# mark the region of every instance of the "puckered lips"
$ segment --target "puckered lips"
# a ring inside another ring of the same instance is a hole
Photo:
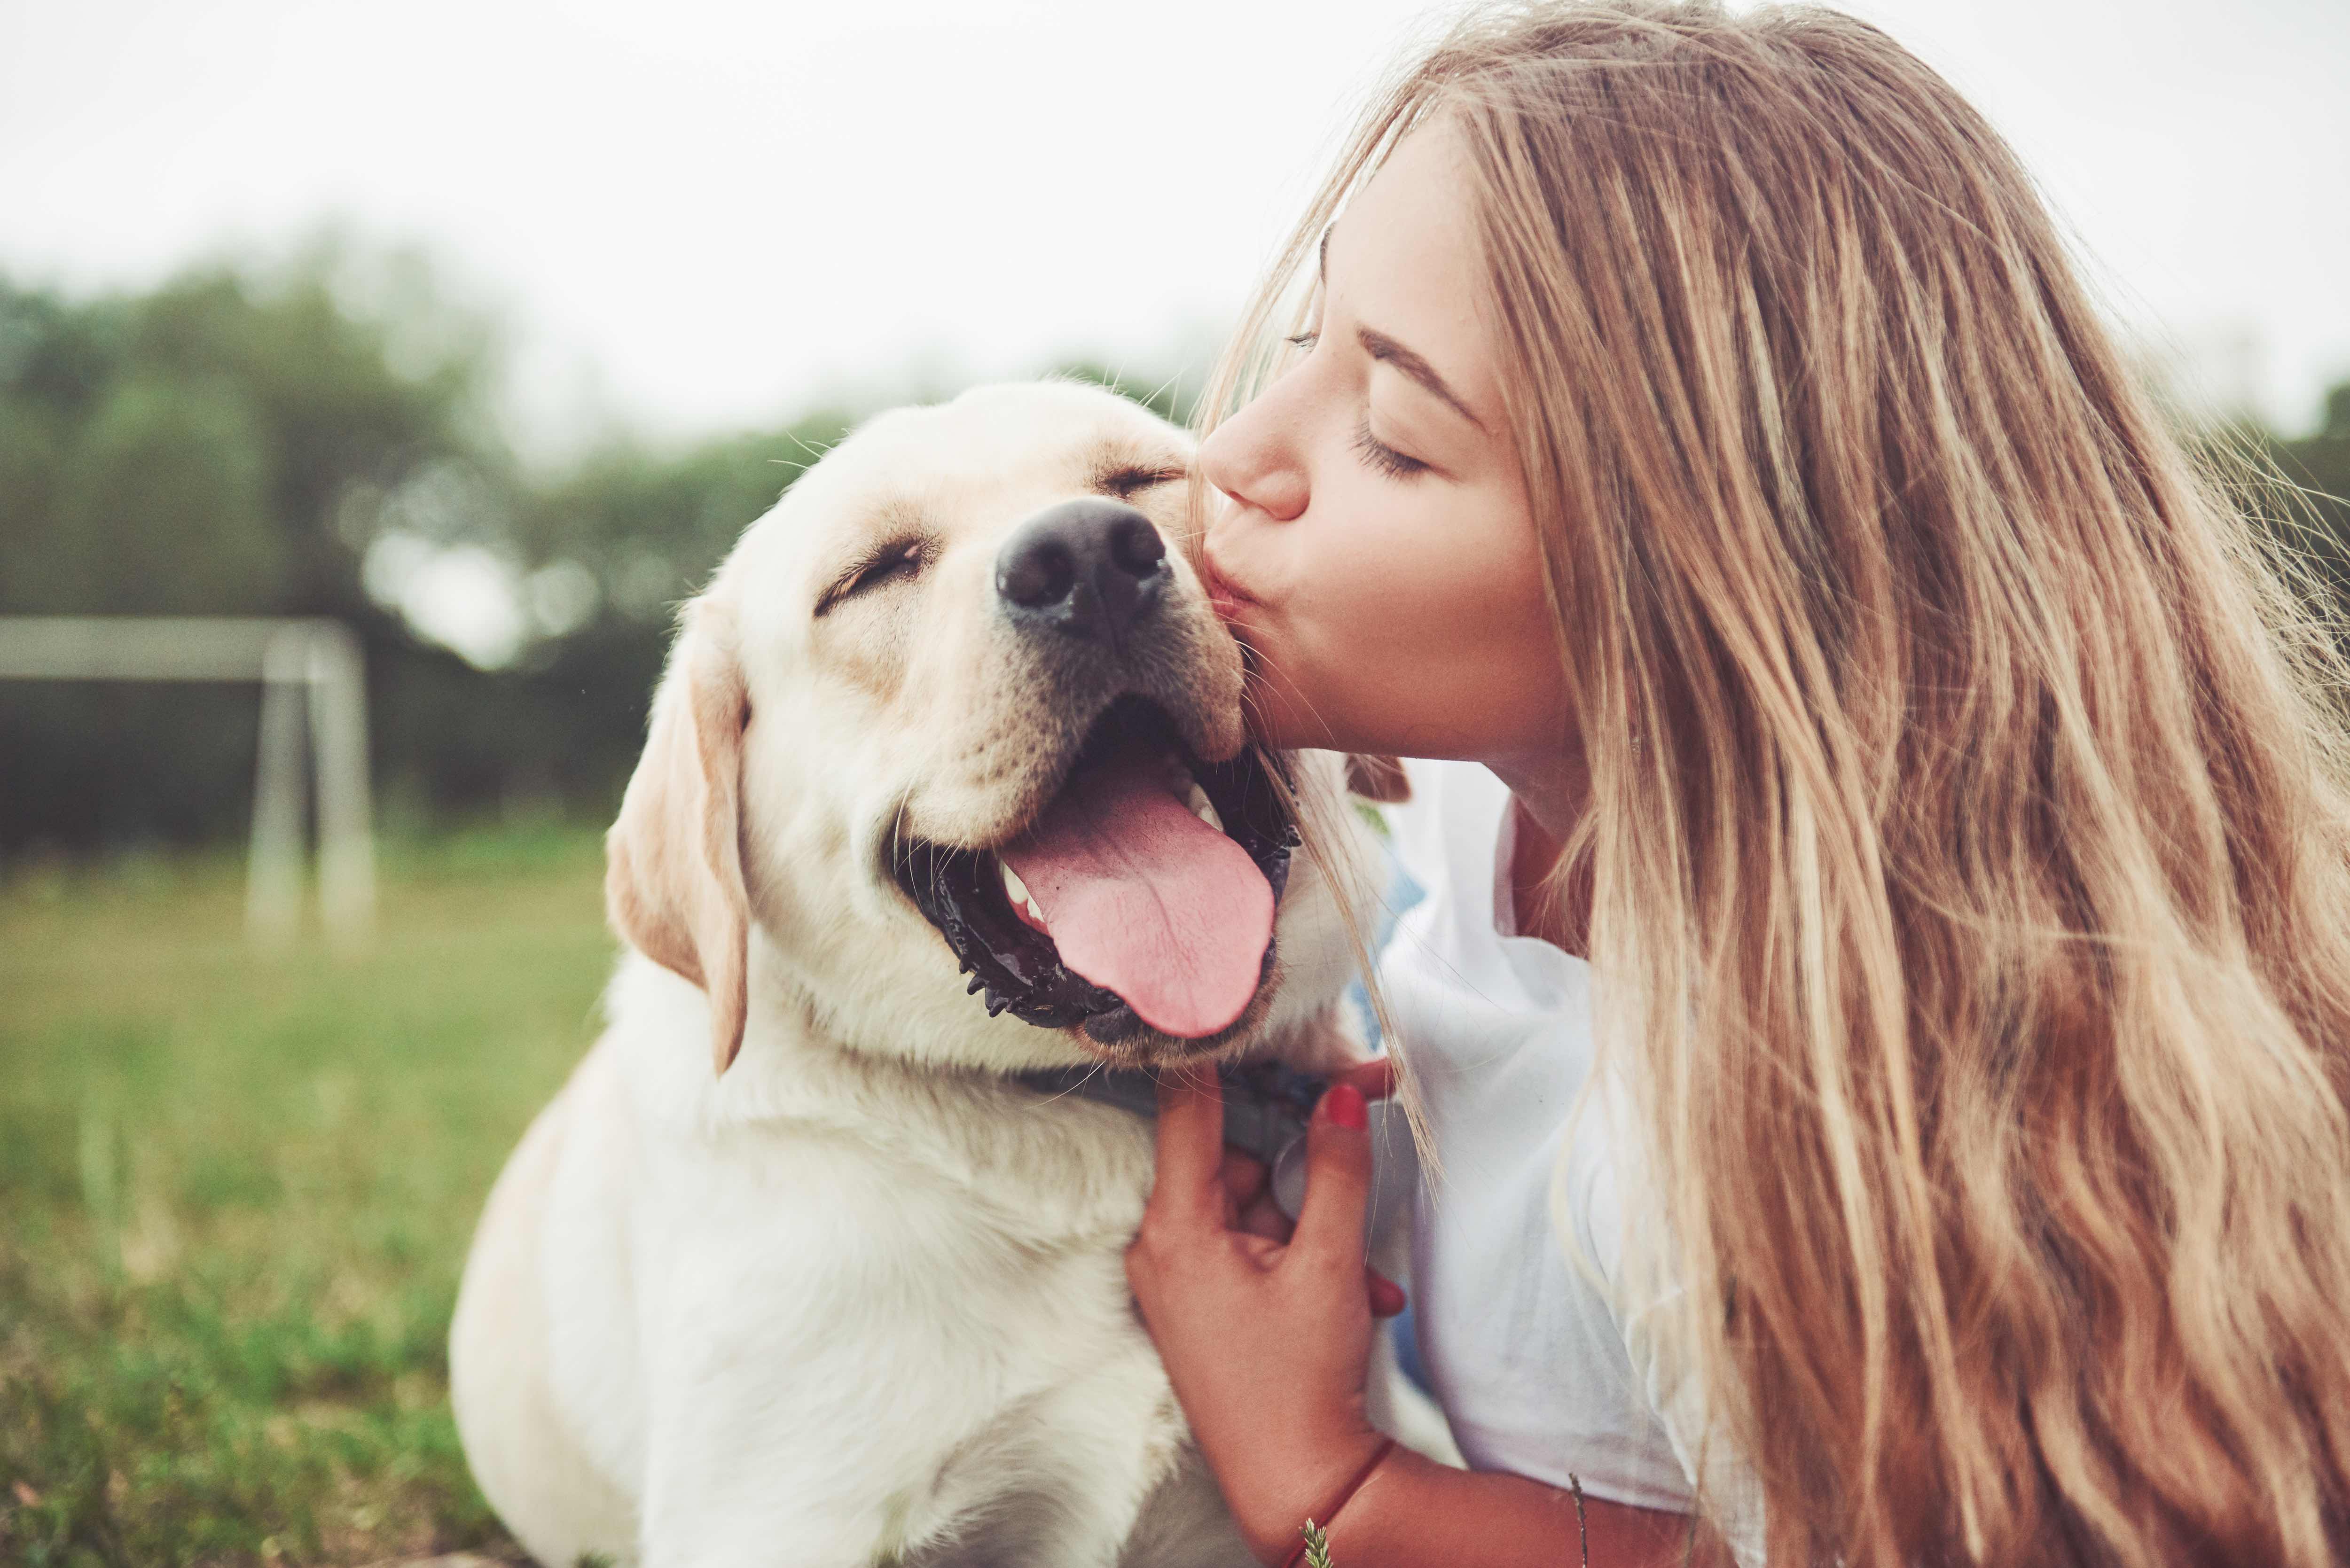
[[[1273,920],[1298,835],[1266,770],[1276,764],[1251,745],[1228,763],[1204,764],[1188,750],[1165,711],[1143,697],[1116,699],[1093,724],[1056,791],[1032,820],[992,847],[960,848],[920,841],[893,857],[898,882],[946,940],[993,1016],[1005,1011],[1040,1027],[1081,1027],[1097,1044],[1119,1044],[1148,1028],[1180,1039],[1208,1039],[1233,1026],[1246,1012],[1273,961]]]

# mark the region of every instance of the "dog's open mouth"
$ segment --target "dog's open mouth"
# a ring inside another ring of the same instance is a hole
[[[1030,1023],[1060,1029],[1079,1025],[1100,1044],[1122,1043],[1147,1027],[1180,1039],[1211,1038],[1241,1021],[1273,961],[1273,920],[1298,835],[1266,770],[1274,764],[1251,745],[1228,763],[1203,764],[1187,750],[1167,713],[1147,699],[1130,696],[1115,701],[1094,724],[1058,790],[1024,830],[987,850],[959,849],[919,841],[892,857],[898,880],[956,955],[993,1015],[1007,1010]]]

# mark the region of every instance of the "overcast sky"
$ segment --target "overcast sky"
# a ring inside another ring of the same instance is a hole
[[[499,308],[517,328],[517,399],[543,441],[600,408],[672,437],[778,420],[843,383],[879,385],[919,363],[944,381],[1022,371],[1079,351],[1154,367],[1220,328],[1317,175],[1347,109],[1427,7],[1397,0],[1212,0],[1173,7],[1100,0],[887,0],[880,4],[471,0],[0,0],[0,269],[76,291],[149,284],[192,258],[233,249],[276,254],[330,217],[372,240],[424,244],[471,299]],[[2223,385],[2291,429],[2311,422],[2321,386],[2350,371],[2350,0],[1873,0],[1856,6],[1944,69],[2017,142],[2095,258],[2134,331],[2166,332]]]

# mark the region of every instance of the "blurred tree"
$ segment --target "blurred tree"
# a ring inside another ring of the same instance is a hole
[[[624,444],[592,454],[577,471],[528,498],[518,533],[534,560],[573,560],[595,575],[601,601],[625,619],[667,626],[672,609],[700,586],[750,523],[773,506],[799,472],[845,433],[854,421],[845,412],[823,411],[806,417],[781,431],[743,434],[706,442],[669,457]]]
[[[342,254],[322,246],[266,278],[216,267],[191,274],[145,296],[78,303],[0,281],[0,610],[11,613],[248,613],[333,615],[356,626],[367,647],[379,730],[397,734],[417,670],[450,661],[420,645],[361,591],[357,565],[366,544],[334,527],[338,501],[356,484],[390,485],[432,462],[506,462],[503,449],[484,436],[477,393],[489,367],[484,335],[441,334],[452,351],[401,368],[390,351],[403,323],[353,312],[336,295]],[[0,684],[0,852],[39,839],[69,846],[110,839],[217,837],[241,832],[248,807],[257,696],[248,689]]]
[[[2289,548],[2313,566],[2334,598],[2333,609],[2350,628],[2350,380],[2329,390],[2318,428],[2304,437],[2287,440],[2263,431],[2231,432],[2268,483],[2240,481],[2249,507],[2277,531]],[[2275,482],[2280,477],[2291,490],[2281,492]]]
[[[2319,428],[2305,438],[2277,443],[2289,476],[2311,491],[2337,536],[2350,542],[2350,380],[2330,389]]]
[[[52,599],[38,585],[56,569],[48,562],[50,525],[59,475],[72,429],[67,418],[40,400],[0,394],[0,613],[45,607]]]
[[[46,549],[31,553],[35,569],[10,595],[88,613],[249,613],[271,610],[283,599],[289,543],[272,515],[266,435],[248,399],[234,381],[215,377],[191,383],[145,378],[120,382],[103,399],[57,466]]]
[[[517,676],[534,693],[531,722],[546,726],[550,742],[528,789],[609,812],[641,748],[645,717],[678,607],[702,585],[747,525],[769,510],[805,466],[848,429],[854,420],[845,412],[819,411],[781,431],[712,440],[670,457],[623,443],[592,454],[576,471],[523,498],[514,536],[529,568],[525,593],[544,639],[524,656]]]
[[[328,236],[274,269],[206,266],[141,295],[78,301],[0,281],[0,613],[331,615],[355,627],[366,650],[378,785],[394,810],[432,818],[540,798],[596,817],[610,812],[642,743],[644,717],[677,606],[698,588],[743,530],[855,422],[855,410],[822,409],[777,430],[739,433],[670,452],[615,440],[553,477],[525,476],[493,418],[499,343],[489,321],[457,306],[418,256],[360,251]],[[257,698],[250,689],[0,682],[0,857],[36,842],[75,849],[121,840],[234,838],[247,824]],[[417,632],[421,576],[461,558],[514,600],[515,639],[472,648],[484,670]],[[1177,379],[1125,382],[1103,366],[1076,363],[1055,372],[1114,387],[1172,418],[1186,412],[1191,392]]]

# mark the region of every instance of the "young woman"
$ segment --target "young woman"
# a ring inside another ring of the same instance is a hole
[[[1427,892],[1379,968],[1437,1174],[1421,1199],[1415,1286],[1422,1345],[1472,1470],[1449,1471],[1383,1445],[1360,1415],[1371,1303],[1360,1273],[1363,1085],[1334,1088],[1316,1121],[1306,1215],[1286,1242],[1253,1220],[1253,1171],[1221,1163],[1213,1088],[1168,1089],[1159,1183],[1128,1272],[1207,1458],[1264,1560],[1290,1559],[1311,1515],[1339,1564],[1670,1564],[1721,1551],[1684,1516],[1707,1515],[1742,1563],[2294,1565],[2350,1559],[2350,775],[2326,632],[2137,392],[2014,156],[1945,83],[1877,30],[1838,15],[1636,3],[1520,6],[1469,19],[1385,97],[1304,219],[1211,397],[1201,470],[1222,497],[1204,536],[1213,587],[1257,673],[1257,722],[1272,742],[1420,756],[1396,839]],[[1295,311],[1294,349],[1260,342]]]

